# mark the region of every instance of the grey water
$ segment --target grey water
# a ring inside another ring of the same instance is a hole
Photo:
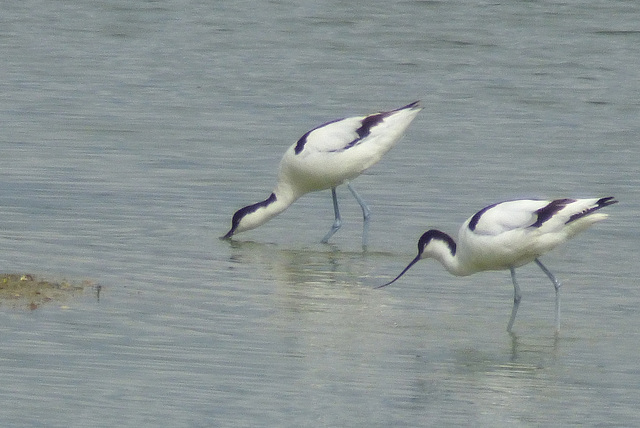
[[[65,302],[51,302],[31,311],[0,306],[0,425],[5,426],[564,426],[632,426],[640,419],[639,211],[640,119],[640,4],[628,1],[373,1],[369,2],[317,1],[32,1],[2,1],[0,12],[0,271],[90,281],[102,287]],[[414,257],[418,236],[432,226],[453,234],[466,218],[489,203],[520,197],[584,197],[614,196],[621,202],[608,208],[609,218],[541,259],[562,281],[562,330],[554,335],[554,287],[534,264],[518,269],[523,298],[512,336],[505,331],[514,293],[508,272],[490,272],[463,278],[452,277],[434,262],[422,261],[392,287],[372,289],[394,277]],[[396,108],[417,99],[425,106],[402,140],[384,159],[352,183],[373,210],[368,251],[361,251],[361,210],[346,189],[338,189],[345,224],[327,246],[319,243],[334,219],[329,191],[306,195],[280,216],[231,242],[221,241],[235,209],[265,199],[275,185],[277,165],[286,148],[308,130],[328,120]]]

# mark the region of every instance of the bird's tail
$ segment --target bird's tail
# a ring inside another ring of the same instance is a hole
[[[597,200],[591,205],[579,212],[572,214],[566,222],[565,224],[568,224],[585,217],[592,215],[596,211],[607,206],[617,203],[618,201],[613,198],[615,197],[605,197]],[[607,216],[606,214],[602,214],[602,218],[606,218]]]
[[[600,209],[618,202],[611,197],[605,197],[607,198],[577,201],[576,202],[581,202],[585,205],[579,206],[575,206],[572,208],[580,208],[568,217],[565,223],[564,233],[569,237],[572,237],[590,227],[594,224],[607,218],[608,214],[599,211]],[[570,204],[567,208],[571,208]]]

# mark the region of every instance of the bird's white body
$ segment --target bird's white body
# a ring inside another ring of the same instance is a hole
[[[488,270],[506,270],[512,267],[516,268],[527,264],[561,244],[598,221],[605,219],[609,215],[599,212],[583,216],[567,224],[572,215],[581,213],[597,204],[598,198],[595,199],[580,199],[569,202],[538,226],[532,227],[538,220],[538,211],[548,206],[553,201],[535,200],[517,200],[500,203],[482,213],[474,229],[470,229],[469,225],[473,217],[469,218],[459,229],[457,249],[457,263],[449,264],[450,269],[455,267],[453,274],[465,275]]]
[[[418,255],[395,279],[383,286],[388,285],[400,278],[411,266],[421,259],[430,258],[436,259],[451,273],[458,276],[466,276],[477,272],[491,270],[511,270],[514,289],[514,306],[508,328],[511,329],[520,299],[520,291],[515,278],[515,268],[535,261],[553,282],[557,292],[556,311],[556,324],[559,329],[559,290],[560,284],[537,258],[598,222],[606,218],[607,214],[597,211],[618,201],[609,198],[538,200],[517,200],[504,202],[487,206],[465,221],[459,231],[457,242],[443,232],[432,230],[425,232],[421,237],[418,244]]]
[[[400,139],[421,108],[417,101],[399,109],[360,117],[353,117],[326,123],[306,133],[286,151],[280,163],[276,188],[267,200],[243,208],[234,214],[231,230],[222,238],[229,238],[233,235],[258,227],[283,211],[305,193],[332,188],[336,212],[336,224],[333,231],[324,238],[328,239],[339,226],[339,214],[335,197],[335,188],[357,177],[364,171],[379,161]],[[362,206],[364,213],[366,208],[352,188],[350,188]],[[363,243],[367,239],[363,233]]]
[[[348,148],[344,147],[358,139],[357,129],[361,127],[365,117],[352,117],[317,128],[307,135],[303,149],[296,154],[296,143],[286,151],[280,164],[278,184],[289,184],[289,191],[298,197],[309,192],[333,188],[357,177],[380,160],[399,140],[420,109],[412,108],[397,111],[385,118],[371,129],[369,134],[358,143]]]

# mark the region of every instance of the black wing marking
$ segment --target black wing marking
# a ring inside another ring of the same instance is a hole
[[[482,209],[475,214],[474,215],[471,219],[468,226],[471,231],[474,231],[477,226],[478,223],[483,214],[490,209],[500,204],[501,203],[496,203],[488,206]]]
[[[333,150],[338,151],[346,150],[355,146],[370,134],[371,129],[383,121],[387,117],[392,113],[390,112],[383,113],[379,113],[371,115],[366,117],[362,120],[361,125],[356,131],[358,137],[346,145],[342,150]]]
[[[373,128],[384,120],[385,118],[390,116],[397,112],[402,110],[414,108],[418,106],[419,102],[420,101],[416,101],[405,106],[390,111],[373,114],[368,116],[363,119],[361,123],[361,127],[356,130],[358,137],[348,144],[341,150],[346,150],[355,146],[370,134],[372,128]]]
[[[325,123],[318,126],[310,130],[303,135],[297,142],[295,147],[294,152],[296,155],[300,153],[304,148],[305,145],[307,141],[307,137],[314,131],[325,126],[339,121],[344,120],[345,119],[337,119]]]
[[[542,225],[569,204],[575,202],[575,200],[566,198],[564,199],[558,199],[551,201],[548,205],[535,211],[537,218],[536,222],[529,227],[538,228],[542,226]]]

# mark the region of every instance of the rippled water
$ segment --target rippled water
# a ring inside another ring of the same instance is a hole
[[[0,120],[0,271],[33,273],[50,278],[89,279],[102,286],[99,300],[91,288],[80,298],[24,311],[1,307],[0,421],[5,426],[444,426],[634,425],[640,403],[638,253],[640,97],[640,6],[633,2],[515,2],[511,4],[422,1],[351,3],[285,2],[49,2],[37,1],[0,4]],[[505,331],[513,294],[508,272],[491,272],[464,278],[451,277],[436,263],[423,261],[393,287],[372,290],[398,273],[414,255],[418,236],[432,226],[454,234],[462,221],[488,203],[515,197],[612,196],[621,201],[609,209],[610,218],[542,260],[563,282],[562,332],[553,336],[553,287],[535,265],[518,270],[524,295],[512,337]],[[426,105],[399,145],[354,184],[373,210],[369,252],[361,252],[361,211],[346,189],[339,189],[344,225],[327,246],[318,243],[333,222],[329,191],[305,196],[279,217],[230,243],[216,238],[228,230],[232,213],[241,206],[264,199],[273,188],[280,155],[307,130],[328,120],[398,107],[419,98]]]

